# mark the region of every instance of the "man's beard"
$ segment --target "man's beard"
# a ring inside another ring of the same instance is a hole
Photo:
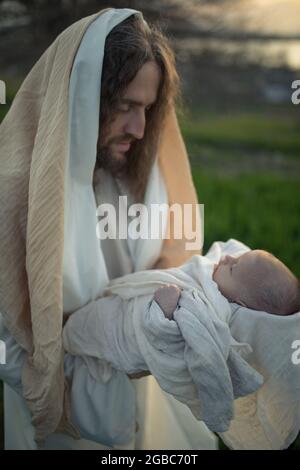
[[[121,178],[125,176],[128,163],[128,161],[125,153],[123,153],[121,157],[116,155],[112,152],[108,146],[104,146],[99,148],[97,155],[96,164],[97,168],[102,168],[107,171],[111,173],[112,176],[116,177]]]

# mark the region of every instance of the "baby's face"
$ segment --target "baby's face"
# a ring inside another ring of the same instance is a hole
[[[242,305],[246,305],[245,301],[246,291],[250,285],[253,278],[260,275],[261,253],[257,251],[250,251],[238,257],[227,255],[221,258],[220,262],[214,267],[213,278],[217,284],[220,291],[229,301],[238,303]]]
[[[275,314],[284,315],[294,313],[299,310],[300,298],[299,281],[283,263],[268,252],[261,250],[254,250],[246,253],[239,257],[224,256],[214,268],[213,279],[216,283],[221,293],[230,301],[257,310],[261,310]]]

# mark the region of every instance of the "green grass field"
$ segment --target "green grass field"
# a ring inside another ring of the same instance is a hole
[[[205,252],[214,240],[225,240],[229,238],[237,238],[252,247],[269,250],[285,262],[300,277],[300,228],[299,224],[300,204],[300,115],[285,112],[281,118],[272,114],[250,114],[242,113],[231,115],[216,116],[199,114],[185,117],[181,122],[181,127],[192,163],[193,178],[200,202],[205,204]],[[265,159],[266,165],[258,165],[259,159]],[[276,164],[279,152],[281,165]]]
[[[197,147],[201,149],[206,144],[218,149],[234,152],[237,150],[243,150],[247,149],[259,152],[266,151],[272,152],[286,156],[300,157],[300,117],[296,113],[294,107],[290,110],[280,108],[272,110],[256,112],[239,112],[217,115],[209,113],[189,113],[180,119],[182,131],[188,144],[189,149],[194,153]]]
[[[292,113],[241,113],[233,115],[212,115],[196,114],[179,119],[192,163],[193,176],[199,199],[205,206],[205,236],[204,253],[215,240],[239,239],[252,248],[260,248],[270,251],[288,265],[296,275],[300,277],[300,229],[299,225],[300,207],[300,121],[293,108]],[[300,450],[300,437],[293,447]],[[265,162],[262,168],[258,165],[263,158]],[[0,428],[0,446],[3,432]],[[0,386],[0,399],[2,403],[1,388]]]
[[[199,199],[204,205],[205,211],[204,222],[205,239],[204,252],[208,249],[212,242],[216,240],[226,240],[230,238],[237,238],[254,249],[259,248],[268,250],[281,259],[294,271],[296,275],[300,276],[300,245],[299,241],[300,237],[299,217],[300,213],[300,186],[298,177],[288,179],[283,176],[265,174],[245,174],[237,176],[218,176],[197,168],[192,172]]]

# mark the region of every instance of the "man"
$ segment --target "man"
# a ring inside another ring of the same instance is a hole
[[[7,329],[3,329],[8,349],[7,369],[2,375],[12,386],[18,382],[16,370],[22,368],[22,394],[26,401],[11,390],[6,389],[6,448],[36,448],[36,443],[51,448],[96,448],[90,441],[72,439],[80,434],[111,447],[142,448],[157,447],[152,438],[160,427],[164,434],[160,436],[161,446],[179,448],[214,448],[214,441],[198,422],[187,421],[180,430],[180,422],[187,412],[178,404],[160,400],[160,390],[142,378],[136,386],[136,397],[133,382],[119,371],[106,383],[100,383],[87,376],[87,370],[80,358],[63,357],[61,338],[63,313],[69,314],[96,298],[100,290],[111,278],[136,270],[178,265],[194,253],[185,251],[185,239],[176,240],[173,235],[167,240],[150,240],[133,242],[129,240],[98,240],[96,236],[96,203],[115,203],[120,194],[128,194],[132,201],[142,201],[149,206],[154,203],[197,203],[185,151],[175,118],[172,104],[177,86],[177,77],[171,52],[163,36],[145,23],[140,14],[132,10],[115,10],[111,9],[77,22],[61,34],[36,64],[26,79],[0,129],[1,146],[3,150],[0,177],[4,200],[1,210],[1,287],[0,310]],[[136,417],[140,428],[140,435],[135,435]],[[196,445],[193,439],[196,432],[201,432]],[[151,411],[151,403],[155,402],[156,414]],[[170,432],[177,425],[178,433]],[[64,370],[69,383],[64,382]],[[186,438],[186,426],[191,437]],[[14,374],[8,378],[10,367]]]

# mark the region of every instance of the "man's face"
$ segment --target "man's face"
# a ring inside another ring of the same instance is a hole
[[[121,99],[113,120],[108,127],[103,133],[101,137],[99,156],[99,162],[102,167],[109,170],[116,175],[126,164],[126,156],[134,142],[143,138],[145,130],[146,120],[146,113],[156,101],[161,77],[160,69],[155,62],[150,61],[143,65],[135,77],[125,91]]]

